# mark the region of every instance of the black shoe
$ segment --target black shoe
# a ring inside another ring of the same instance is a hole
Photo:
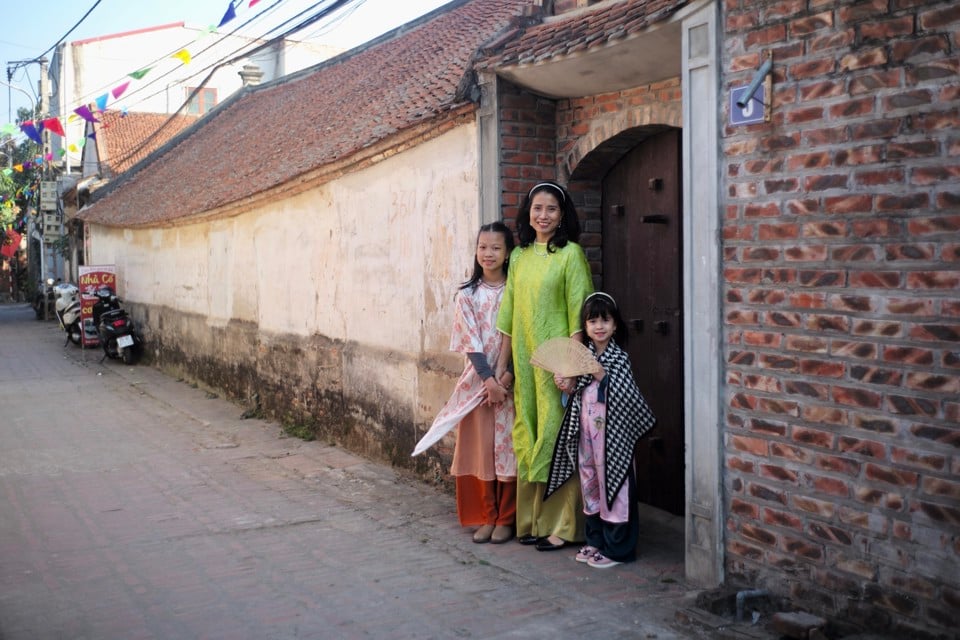
[[[528,534],[526,535],[520,536],[516,539],[521,545],[525,545],[529,546],[536,545],[540,539],[532,534]]]
[[[560,543],[552,543],[548,537],[543,537],[537,541],[535,548],[539,551],[549,551],[558,550],[568,546],[568,542],[562,539]]]

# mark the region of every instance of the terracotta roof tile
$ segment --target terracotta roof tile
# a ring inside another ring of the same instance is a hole
[[[472,64],[481,46],[512,25],[530,0],[471,0],[450,4],[367,45],[285,79],[245,90],[220,105],[184,138],[172,141],[175,147],[161,150],[152,159],[105,189],[102,196],[78,215],[83,219],[107,225],[128,227],[160,225],[238,202],[354,154],[403,130],[434,121],[461,108],[469,99],[464,95]]]
[[[500,50],[490,50],[487,57],[478,64],[479,68],[488,69],[540,62],[600,46],[612,41],[628,37],[668,17],[689,1],[687,0],[623,0],[619,2],[605,2],[592,9],[571,12],[547,19],[543,22],[529,27],[518,37],[502,43]]]
[[[198,116],[186,115],[173,115],[156,113],[130,112],[125,115],[119,111],[108,110],[99,115],[99,122],[94,124],[101,176],[106,179],[115,178],[170,140],[178,133],[198,120]]]

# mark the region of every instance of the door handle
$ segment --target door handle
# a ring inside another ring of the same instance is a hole
[[[669,332],[669,322],[665,321],[657,321],[655,324],[655,332],[666,336]]]

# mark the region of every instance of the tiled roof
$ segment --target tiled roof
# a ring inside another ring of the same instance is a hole
[[[287,78],[247,90],[224,102],[184,137],[104,190],[104,194],[78,216],[104,225],[133,227],[160,225],[245,200],[302,175],[351,156],[406,129],[442,120],[470,101],[464,94],[469,85],[471,66],[481,46],[512,24],[529,0],[463,0],[449,4],[362,47]]]
[[[154,113],[130,112],[124,115],[121,111],[108,110],[98,115],[100,121],[94,124],[95,137],[100,164],[100,174],[105,179],[112,179],[124,172],[168,141],[181,131],[197,121],[198,117],[190,115],[174,115]]]
[[[542,23],[527,28],[513,38],[505,39],[500,48],[489,52],[489,56],[479,63],[477,67],[486,69],[533,63],[575,54],[579,52],[602,46],[613,41],[627,38],[668,17],[690,0],[608,0],[593,8],[574,11],[545,19]]]

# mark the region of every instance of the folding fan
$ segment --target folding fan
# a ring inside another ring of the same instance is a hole
[[[538,367],[564,377],[574,377],[586,374],[596,374],[602,372],[602,367],[590,350],[579,341],[565,337],[550,338],[536,348],[531,356],[530,363]]]

